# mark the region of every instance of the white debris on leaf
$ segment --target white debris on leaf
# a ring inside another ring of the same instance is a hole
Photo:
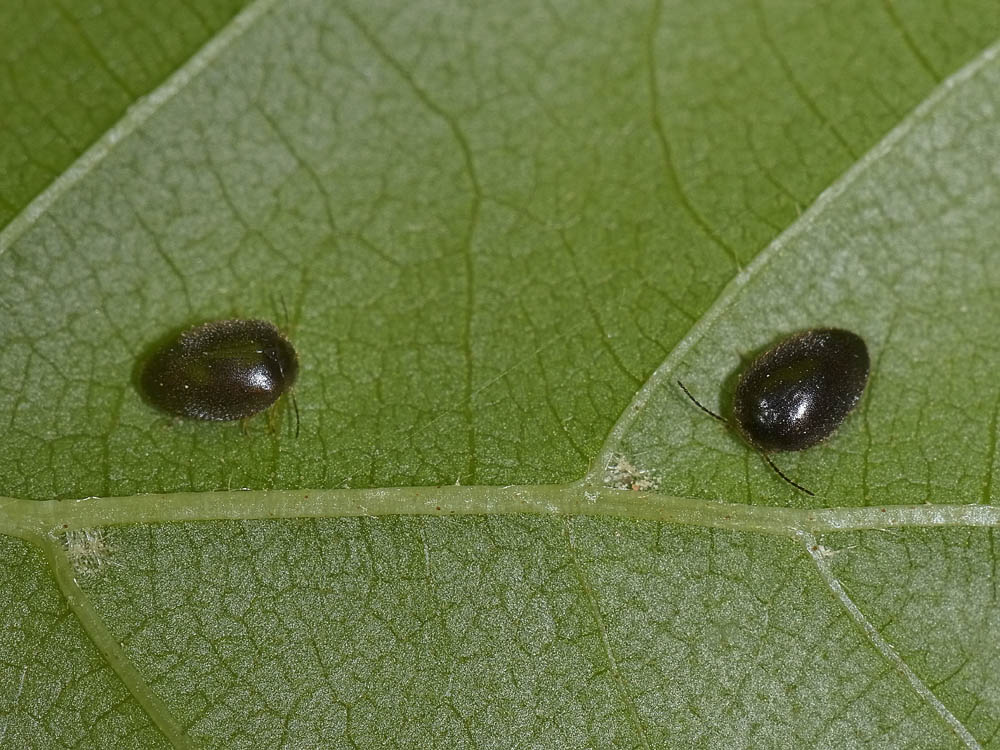
[[[107,539],[104,530],[99,528],[68,531],[63,534],[63,546],[69,561],[75,571],[80,575],[92,574],[101,571],[105,566],[113,564],[109,559],[114,549]]]
[[[812,546],[811,551],[814,556],[821,559],[828,560],[832,559],[838,555],[839,555],[842,550],[825,547],[821,544]]]
[[[652,491],[658,489],[660,485],[660,481],[652,470],[638,468],[621,454],[614,454],[606,468],[603,480],[605,485],[610,488],[637,491]]]

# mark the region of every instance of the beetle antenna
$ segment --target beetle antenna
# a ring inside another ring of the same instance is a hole
[[[813,492],[804,487],[788,477],[776,466],[767,454],[757,449],[761,456],[774,472],[786,482],[811,497],[816,496]],[[682,390],[697,407],[710,416],[732,428],[728,420],[710,410],[699,402],[684,385],[679,379],[677,383]]]
[[[283,295],[281,295],[280,300],[285,320],[284,325],[287,330],[291,326],[291,322],[288,310],[285,299]]]
[[[677,383],[683,391],[694,404],[703,411],[715,419],[728,425],[730,423],[726,419],[705,407],[691,394],[681,381],[678,380]]]
[[[811,491],[794,481],[787,476],[777,467],[766,453],[760,451],[760,454],[773,471],[785,481],[789,484],[811,497],[816,495]]]

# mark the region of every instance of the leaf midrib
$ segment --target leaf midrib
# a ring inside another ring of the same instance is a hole
[[[610,488],[579,482],[561,485],[464,486],[460,485],[391,488],[241,491],[153,494],[121,497],[44,500],[0,498],[0,533],[37,541],[70,531],[106,526],[164,522],[396,516],[403,515],[441,516],[533,514],[557,517],[584,516],[653,521],[792,537],[800,535],[913,527],[1000,527],[1000,506],[980,504],[936,504],[814,508],[767,506]]]
[[[199,492],[69,500],[30,500],[0,497],[0,532],[21,537],[41,548],[61,591],[90,638],[161,733],[176,748],[192,747],[188,734],[116,640],[77,581],[73,565],[61,549],[67,533],[86,528],[135,523],[410,515],[440,516],[529,513],[563,518],[564,530],[573,516],[624,518],[682,524],[791,537],[812,557],[824,582],[876,649],[904,675],[921,699],[933,709],[968,748],[981,747],[970,732],[871,625],[847,595],[824,559],[825,550],[813,535],[835,532],[910,527],[972,526],[989,527],[1000,525],[1000,506],[931,504],[912,506],[813,509],[758,506],[603,487],[577,482],[563,485],[462,486],[282,491]],[[639,737],[648,744],[624,678],[618,674],[619,698]],[[603,617],[598,599],[589,591],[586,602],[601,628]],[[612,670],[617,660],[606,638],[603,642]],[[587,589],[585,574],[580,567],[581,587]]]
[[[1000,526],[1000,507],[987,505],[933,505],[811,509],[750,505],[594,486],[579,482],[565,485],[459,486],[327,490],[207,492],[42,501],[0,497],[0,532],[19,536],[41,548],[60,589],[85,631],[165,738],[176,748],[192,747],[188,734],[125,652],[76,580],[76,572],[62,548],[67,532],[110,525],[180,521],[202,521],[410,515],[440,516],[526,513],[562,517],[565,530],[572,516],[627,518],[792,537],[812,557],[824,582],[876,649],[903,674],[916,692],[942,719],[968,748],[980,747],[974,736],[878,633],[845,592],[824,559],[825,550],[813,535],[835,532],[907,527]],[[625,679],[618,673],[619,698],[644,746],[648,744]],[[583,569],[577,566],[587,603],[599,626],[604,628],[600,603],[588,587]],[[606,637],[603,644],[613,672],[617,660]]]

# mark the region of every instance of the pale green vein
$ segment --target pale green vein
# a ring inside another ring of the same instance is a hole
[[[173,747],[179,750],[193,750],[195,746],[166,705],[154,692],[142,674],[125,653],[124,647],[112,634],[96,610],[91,600],[83,591],[77,582],[74,571],[56,535],[50,534],[39,541],[61,592],[93,643],[116,674],[148,716]]]
[[[980,504],[968,505],[931,504],[899,506],[808,509],[749,505],[576,484],[561,485],[459,486],[359,489],[201,492],[40,501],[0,497],[0,532],[35,541],[68,531],[113,525],[157,522],[418,515],[438,516],[527,514],[557,516],[582,516],[636,519],[787,536],[805,532],[814,534],[907,527],[1000,527],[1000,507]]]
[[[744,287],[798,237],[808,233],[824,212],[844,194],[869,168],[895,149],[918,123],[922,121],[962,83],[973,78],[1000,54],[1000,42],[996,42],[968,64],[944,81],[877,144],[819,196],[803,214],[765,248],[724,287],[716,301],[691,328],[636,394],[630,404],[624,409],[590,468],[586,480],[597,483],[606,467],[619,450],[623,438],[655,393],[672,382],[674,372],[690,351],[737,300]]]
[[[899,671],[919,696],[935,711],[970,750],[981,750],[981,746],[971,733],[920,678],[904,660],[852,600],[832,571],[828,557],[813,535],[801,531],[797,535],[816,565],[820,575],[849,615],[883,657]]]
[[[275,5],[277,0],[257,0],[240,12],[215,36],[159,87],[133,104],[122,118],[96,141],[65,171],[44,190],[40,193],[0,232],[0,256],[4,253],[50,209],[52,205],[104,160],[118,144],[137,130],[189,84]]]

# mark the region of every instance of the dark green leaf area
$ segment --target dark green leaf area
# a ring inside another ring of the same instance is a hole
[[[6,224],[124,115],[129,106],[162,83],[229,22],[245,3],[241,0],[200,0],[194,4],[178,0],[150,3],[145,0],[113,0],[96,7],[80,0],[7,0],[0,5],[0,49],[4,50],[3,75],[0,79],[0,112],[4,112],[0,140],[0,227]]]

